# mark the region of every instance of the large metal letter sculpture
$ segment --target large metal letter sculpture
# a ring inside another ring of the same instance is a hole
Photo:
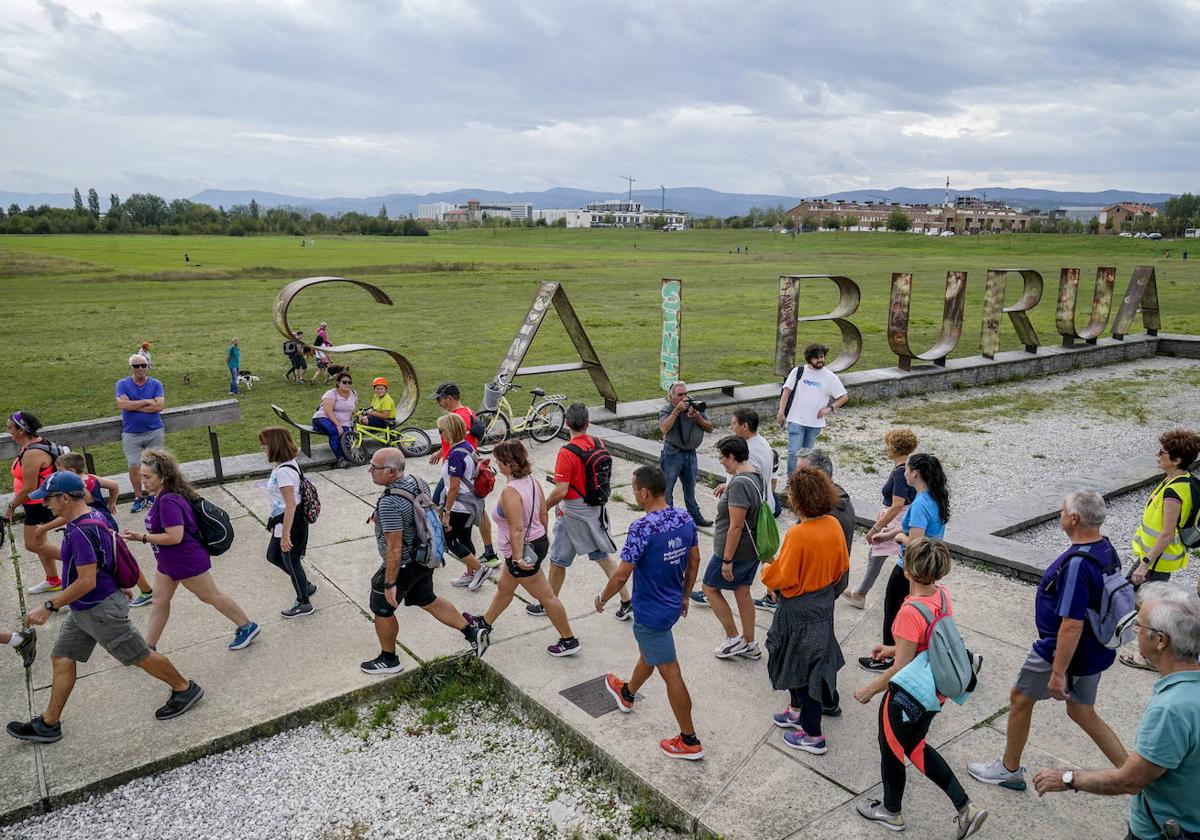
[[[848,277],[837,275],[785,275],[780,277],[777,318],[777,337],[775,371],[781,375],[787,375],[795,365],[798,323],[804,322],[832,321],[841,330],[842,348],[836,357],[826,365],[828,369],[835,372],[848,369],[859,360],[862,347],[862,336],[857,327],[846,318],[856,312],[861,300],[860,287]],[[839,301],[831,312],[821,315],[798,317],[798,299],[801,280],[832,280],[839,289]]]
[[[613,386],[584,328],[568,299],[565,291],[557,281],[541,281],[530,308],[497,371],[497,378],[509,382],[516,376],[557,373],[586,369],[609,411],[616,411],[617,397]],[[551,304],[557,312],[579,356],[581,361],[530,367],[520,366]]]
[[[1008,314],[1019,337],[1027,352],[1036,354],[1040,341],[1026,313],[1040,303],[1043,292],[1043,277],[1038,271],[1025,269],[994,269],[988,271],[983,310],[981,341],[981,354],[991,360],[999,350],[1000,338],[1000,322],[1003,314]],[[1023,280],[1023,290],[1020,299],[1012,306],[1004,307],[1006,275],[1010,273],[1019,273]]]
[[[1078,339],[1094,345],[1108,323],[1115,281],[1115,267],[1098,267],[1092,304],[1087,326],[1080,331],[1076,326],[1076,311],[1080,270],[1076,268],[1063,268],[1060,273],[1059,290],[1056,313],[1056,329],[1062,337],[1062,347],[1073,347]]]
[[[666,391],[672,384],[680,379],[681,337],[682,281],[664,278],[661,285],[662,307],[662,331],[660,353],[660,385]]]
[[[1113,338],[1123,340],[1140,309],[1144,326],[1148,335],[1153,336],[1157,335],[1161,325],[1154,266],[1137,266],[1134,271],[1128,289],[1114,320],[1112,328]]]
[[[400,373],[400,389],[392,388],[391,393],[396,402],[396,418],[401,424],[411,416],[419,398],[419,386],[416,372],[407,359],[397,351],[373,345],[356,343],[330,346],[321,349],[333,354],[366,351],[382,352],[392,358]],[[318,284],[334,282],[354,284],[368,291],[377,303],[392,306],[393,302],[383,290],[369,283],[337,277],[320,276],[297,280],[285,286],[280,292],[274,304],[274,323],[281,334],[290,340],[301,341],[290,328],[287,318],[288,309],[294,299],[301,291]]]
[[[910,370],[913,358],[931,362],[944,367],[946,359],[956,346],[961,336],[964,312],[967,272],[947,271],[944,297],[943,320],[938,340],[930,350],[920,354],[914,353],[909,346],[908,327],[911,303],[912,273],[893,273],[892,280],[888,324],[888,338],[891,349],[898,357],[898,366],[903,370]]]

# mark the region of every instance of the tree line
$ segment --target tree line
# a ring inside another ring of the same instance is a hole
[[[168,201],[154,194],[136,192],[122,200],[114,193],[109,196],[107,209],[102,212],[100,196],[95,189],[88,189],[86,201],[76,187],[73,208],[53,208],[46,204],[21,208],[15,202],[6,209],[0,207],[0,234],[141,233],[172,235],[229,235],[278,234],[300,236],[323,234],[399,236],[427,236],[429,231],[418,221],[410,218],[390,219],[384,206],[376,216],[355,212],[325,214],[301,208],[279,207],[262,210],[255,200],[226,209],[184,199]]]

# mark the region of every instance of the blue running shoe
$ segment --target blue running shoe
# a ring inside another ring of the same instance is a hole
[[[243,649],[249,645],[257,636],[260,632],[260,626],[252,621],[236,630],[233,641],[228,646],[229,650],[238,650]]]

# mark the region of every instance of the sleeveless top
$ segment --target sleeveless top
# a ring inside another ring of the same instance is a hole
[[[11,467],[11,472],[13,479],[13,495],[20,493],[25,485],[21,461],[27,450],[35,444],[49,445],[48,441],[40,437],[28,444],[20,450]],[[32,489],[36,489],[41,486],[42,482],[54,472],[53,458],[49,463],[38,471],[36,483]],[[27,499],[23,503],[29,505],[43,505],[43,500]]]
[[[527,527],[525,538],[526,544],[546,535],[546,530],[540,519],[537,508],[540,504],[541,495],[536,483],[531,475],[520,479],[511,480],[507,486],[517,492],[521,499],[523,519]],[[501,506],[498,502],[493,511],[493,518],[497,525],[497,547],[503,557],[511,557],[512,553],[509,525]],[[532,523],[529,522],[532,514]]]

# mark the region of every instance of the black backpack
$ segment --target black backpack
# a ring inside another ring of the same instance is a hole
[[[197,522],[200,541],[211,556],[217,556],[227,552],[234,540],[234,531],[228,513],[206,498],[201,497],[190,503]]]
[[[321,504],[316,486],[295,466],[289,463],[285,463],[280,467],[294,470],[300,476],[300,489],[297,501],[297,507],[301,515],[308,524],[314,524],[319,517],[321,510]]]
[[[610,498],[613,461],[611,456],[600,439],[593,437],[594,448],[585,451],[575,444],[568,443],[563,448],[580,459],[584,468],[584,488],[572,488],[581,495],[585,503],[590,506],[603,506]]]
[[[283,351],[285,355],[292,356],[297,355],[297,344],[293,341],[288,341],[283,343]]]
[[[793,402],[798,388],[802,366],[796,366],[788,376],[789,379],[794,374],[796,378],[787,400],[783,411],[785,422]],[[781,386],[781,390],[786,384],[786,378]]]

